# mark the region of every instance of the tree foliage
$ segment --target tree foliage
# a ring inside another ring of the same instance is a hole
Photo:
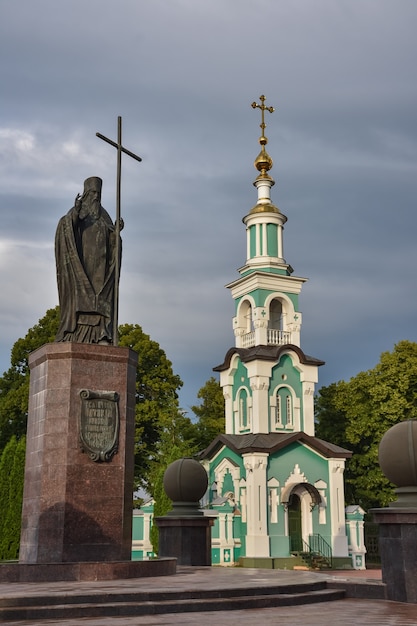
[[[342,381],[320,389],[316,404],[317,436],[352,450],[354,456],[347,462],[346,477],[346,498],[348,504],[358,503],[366,510],[372,507],[385,506],[395,499],[392,485],[381,472],[378,461],[378,448],[381,438],[389,428],[401,421],[417,418],[417,344],[409,341],[400,341],[391,352],[384,352],[375,368],[358,374],[348,382]]]
[[[13,436],[4,449],[0,459],[0,505],[2,513],[0,517],[0,559],[12,560],[18,557],[20,538],[23,492],[25,461],[25,436],[18,440]]]
[[[6,518],[10,497],[10,475],[13,464],[15,451],[17,442],[16,437],[13,436],[5,447],[0,457],[0,526],[0,559],[6,558],[3,555],[3,538],[6,531]]]
[[[182,385],[181,378],[173,373],[172,364],[157,342],[153,341],[142,329],[139,325],[126,324],[119,328],[119,345],[129,347],[138,353],[138,361],[136,381],[136,423],[135,446],[135,471],[138,485],[149,489],[148,480],[149,469],[153,459],[158,455],[158,445],[166,423],[179,412],[178,391]]]
[[[185,457],[192,457],[197,451],[194,441],[195,428],[190,419],[184,415],[180,410],[165,418],[158,447],[158,454],[151,464],[149,478],[149,490],[154,500],[154,517],[163,516],[172,509],[172,502],[166,494],[163,485],[163,479],[166,468],[173,462],[178,459]],[[158,554],[159,550],[159,533],[157,525],[153,524],[151,528],[150,535],[154,553]]]
[[[191,407],[193,412],[198,418],[196,425],[195,443],[199,450],[204,450],[215,438],[219,434],[225,432],[225,422],[224,399],[222,390],[218,381],[212,376],[198,392],[198,398],[202,400],[202,403]]]
[[[18,439],[25,435],[26,431],[27,421],[29,390],[29,372],[28,359],[31,352],[45,344],[53,341],[59,325],[59,309],[57,307],[47,311],[44,317],[33,327],[29,329],[25,337],[17,340],[13,346],[11,353],[11,366],[0,378],[0,453],[13,435]]]
[[[182,384],[181,378],[173,373],[172,365],[159,345],[143,332],[140,326],[126,324],[119,328],[119,346],[129,346],[138,353],[138,361],[136,383],[136,413],[135,462],[137,483],[146,486],[150,463],[157,454],[157,445],[163,429],[164,420],[178,412],[178,391]],[[44,344],[54,341],[59,324],[59,306],[47,311],[44,317],[28,331],[24,338],[18,339],[13,346],[11,354],[11,366],[0,378],[0,454],[13,435],[18,439],[26,434],[29,390],[29,372],[28,359],[30,353]]]

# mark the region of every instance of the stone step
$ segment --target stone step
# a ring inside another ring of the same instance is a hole
[[[0,607],[23,606],[38,606],[64,604],[116,603],[123,602],[160,602],[174,599],[179,600],[232,597],[240,597],[248,595],[271,595],[302,593],[327,589],[327,581],[321,581],[294,583],[281,583],[267,587],[263,586],[249,588],[245,586],[206,589],[208,588],[193,589],[146,591],[113,591],[92,593],[77,591],[66,593],[63,601],[63,597],[59,592],[48,594],[37,594],[25,596],[18,595],[14,596],[0,597]]]
[[[262,608],[297,605],[337,600],[345,597],[344,589],[328,589],[321,584],[314,585],[312,590],[300,590],[300,585],[294,585],[297,589],[283,591],[260,589],[234,589],[196,592],[182,592],[166,594],[169,598],[162,599],[164,594],[109,594],[89,596],[55,596],[34,598],[11,598],[0,607],[0,621],[9,622],[20,620],[82,618],[89,617],[115,617],[210,611],[238,610],[248,608]],[[142,596],[148,596],[147,600]]]

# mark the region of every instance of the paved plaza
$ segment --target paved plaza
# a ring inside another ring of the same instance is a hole
[[[13,622],[10,626],[167,626],[173,625],[194,626],[212,625],[223,626],[247,626],[255,624],[259,626],[321,626],[325,625],[338,626],[417,626],[417,606],[406,604],[382,601],[373,601],[353,599],[348,599],[339,601],[291,607],[282,607],[262,609],[249,609],[240,611],[198,612],[137,617],[105,618],[93,618],[56,620],[24,621]]]
[[[243,626],[255,624],[273,626],[324,626],[417,626],[417,605],[398,603],[381,600],[370,600],[353,598],[343,600],[298,606],[228,611],[196,612],[141,616],[137,617],[113,617],[16,621],[8,624],[12,626],[148,626],[192,625]],[[371,584],[379,584],[381,580],[381,572],[372,570],[361,572],[335,572],[327,573],[263,570],[211,568],[180,568],[176,576],[120,581],[86,582],[80,583],[38,583],[0,584],[0,599],[17,593],[27,595],[40,595],[46,592],[71,593],[80,589],[98,592],[104,588],[111,592],[112,589],[151,588],[177,589],[206,587],[210,588],[218,584],[237,585],[247,584],[249,588],[255,581],[261,585],[267,585],[278,579],[290,582],[300,582],[323,577],[340,580],[357,581],[361,580]]]

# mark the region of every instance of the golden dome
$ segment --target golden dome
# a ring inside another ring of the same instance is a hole
[[[249,212],[249,216],[250,215],[261,213],[275,213],[279,214],[281,213],[278,207],[271,203],[259,203],[253,207]]]
[[[263,176],[271,169],[273,165],[273,161],[265,149],[264,144],[263,144],[260,152],[256,158],[254,162],[255,167]],[[261,136],[260,141],[261,144],[261,139],[267,139]]]
[[[261,95],[260,98],[261,104],[254,102],[251,105],[253,109],[259,108],[261,111],[261,122],[260,126],[262,133],[261,137],[259,138],[259,142],[261,146],[261,151],[255,160],[254,163],[255,168],[260,172],[261,176],[265,177],[266,173],[272,168],[273,164],[272,159],[266,151],[265,146],[268,142],[267,138],[266,138],[264,133],[266,125],[264,116],[265,110],[271,113],[275,112],[273,107],[268,107],[264,104],[266,99],[264,95]]]

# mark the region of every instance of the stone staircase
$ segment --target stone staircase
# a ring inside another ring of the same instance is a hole
[[[87,591],[74,591],[70,593],[33,594],[25,596],[21,594],[0,598],[0,622],[11,623],[18,620],[51,620],[78,619],[92,617],[109,617],[120,618],[130,616],[159,615],[174,613],[187,613],[191,612],[237,610],[248,608],[263,608],[307,604],[342,599],[346,596],[344,589],[328,589],[326,580],[315,582],[281,584],[269,587],[260,586],[208,589],[165,591],[150,591],[124,592],[115,588],[92,593]]]
[[[292,540],[292,555],[300,557],[309,569],[324,570],[332,569],[333,565],[332,556],[332,551],[331,547],[320,534],[311,534],[307,543],[301,537],[297,537]]]
[[[332,569],[332,565],[331,560],[324,555],[318,553],[310,552],[300,552],[298,554],[305,564],[311,569],[324,570],[328,570]]]

